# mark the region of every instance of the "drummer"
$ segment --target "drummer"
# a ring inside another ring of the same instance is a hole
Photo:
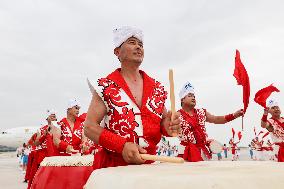
[[[205,122],[217,124],[224,124],[233,120],[243,115],[243,110],[241,109],[232,114],[230,114],[223,116],[217,116],[213,115],[207,111],[203,108],[197,109],[196,107],[195,109],[196,103],[194,88],[190,82],[185,83],[180,92],[179,95],[181,102],[181,106],[182,108],[178,111],[182,114],[180,115],[181,123],[181,131],[178,136],[181,142],[179,149],[179,157],[183,157],[186,161],[194,162],[206,160],[213,158],[211,152],[208,148],[208,144],[213,140],[209,140],[206,131],[205,126]]]
[[[85,135],[104,148],[95,155],[94,164],[94,169],[109,167],[122,166],[130,164],[137,164],[150,163],[141,158],[140,153],[156,154],[156,146],[160,141],[162,132],[171,135],[179,132],[180,126],[179,113],[175,112],[172,121],[171,118],[172,113],[166,111],[165,104],[167,93],[159,82],[148,76],[145,72],[139,69],[144,57],[143,38],[143,34],[141,30],[133,27],[125,26],[114,30],[114,53],[117,57],[120,63],[121,67],[104,78],[98,79],[96,88],[87,115],[85,123]],[[103,127],[100,126],[102,121]]]

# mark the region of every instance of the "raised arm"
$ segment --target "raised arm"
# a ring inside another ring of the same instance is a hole
[[[207,111],[206,112],[206,121],[210,123],[219,124],[224,124],[233,120],[243,115],[243,110],[241,109],[232,114],[230,114],[223,116],[217,116],[213,115]]]
[[[36,136],[36,140],[35,138],[34,144],[37,146],[41,144],[40,139],[42,136],[40,131],[37,131]]]
[[[266,128],[268,131],[272,132],[273,131],[273,127],[272,126],[268,121],[267,119],[268,115],[268,110],[270,109],[266,108],[265,107],[264,111],[261,121],[261,126],[262,128]]]

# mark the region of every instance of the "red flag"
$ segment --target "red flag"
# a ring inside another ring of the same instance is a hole
[[[233,139],[235,135],[235,132],[233,128],[232,129]]]
[[[267,98],[271,95],[272,92],[280,92],[276,87],[271,84],[270,86],[269,84],[269,86],[262,89],[258,91],[255,95],[254,101],[263,107],[266,108],[266,102]]]
[[[233,76],[236,78],[238,85],[242,85],[243,87],[243,95],[244,113],[245,113],[249,103],[250,91],[250,86],[249,77],[245,68],[240,58],[240,54],[238,50],[236,50],[235,65],[235,67]]]
[[[242,135],[241,131],[238,132],[238,136],[239,142],[241,140],[242,136]]]

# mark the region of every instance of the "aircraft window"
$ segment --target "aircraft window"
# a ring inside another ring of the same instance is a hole
[[[7,134],[7,132],[3,131],[2,134]]]

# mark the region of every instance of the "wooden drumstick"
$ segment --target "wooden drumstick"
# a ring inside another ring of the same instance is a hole
[[[173,120],[174,114],[176,111],[175,105],[175,101],[174,86],[173,71],[172,69],[169,70],[169,74],[170,90],[170,95],[171,109],[172,115],[171,120]],[[173,136],[174,137],[178,135],[178,133],[174,133]]]
[[[176,163],[184,163],[184,159],[183,158],[175,157],[161,156],[146,154],[140,154],[142,159],[146,160],[157,161],[163,162]]]

